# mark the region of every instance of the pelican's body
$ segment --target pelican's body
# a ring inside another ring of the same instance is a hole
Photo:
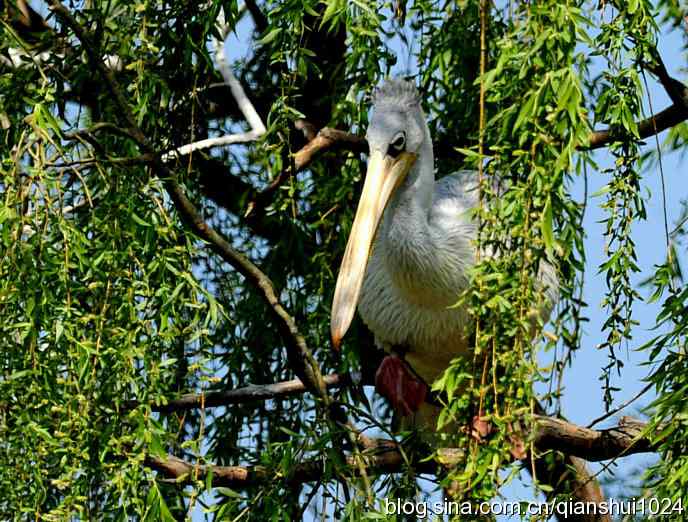
[[[419,411],[416,424],[431,420],[427,405],[423,405],[424,391],[416,387],[415,376],[430,384],[448,367],[452,359],[467,353],[472,331],[471,321],[464,306],[455,306],[469,282],[469,270],[476,261],[476,226],[471,212],[478,202],[477,173],[464,171],[435,181],[432,142],[415,87],[405,81],[389,80],[376,92],[372,118],[366,136],[370,151],[366,178],[337,282],[332,310],[332,340],[337,347],[350,324],[357,305],[361,316],[375,336],[377,343],[387,351],[401,353],[413,372],[408,372],[398,360],[381,364],[375,384],[403,416]],[[539,274],[540,286],[545,288],[549,303],[540,312],[546,318],[555,299],[557,285],[552,266],[544,265]]]
[[[476,260],[474,241],[477,228],[471,218],[471,210],[477,203],[477,179],[475,173],[463,171],[428,185],[433,191],[422,208],[418,198],[407,197],[413,188],[401,186],[386,208],[375,240],[362,286],[358,309],[363,320],[374,334],[379,345],[388,351],[396,350],[405,354],[405,358],[418,375],[431,384],[449,364],[452,358],[467,353],[469,338],[469,319],[464,307],[453,307],[468,283],[467,272]],[[418,205],[416,209],[407,208]]]

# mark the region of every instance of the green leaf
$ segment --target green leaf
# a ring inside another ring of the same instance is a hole
[[[549,196],[546,201],[545,206],[542,213],[541,226],[541,230],[543,239],[545,246],[548,251],[552,251],[554,245],[554,241],[552,227],[553,221],[551,201]]]
[[[282,28],[274,28],[268,32],[255,43],[262,45],[266,45],[270,43],[276,39],[282,31]]]

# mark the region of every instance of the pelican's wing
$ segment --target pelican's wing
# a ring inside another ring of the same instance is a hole
[[[442,178],[436,182],[431,216],[431,220],[444,229],[453,232],[449,235],[455,237],[454,242],[458,241],[456,236],[462,234],[470,236],[470,239],[475,239],[475,223],[472,222],[469,211],[477,207],[479,198],[478,183],[478,171],[462,170]],[[559,296],[558,278],[554,267],[556,263],[554,259],[546,259],[540,266],[538,278],[538,283],[544,286],[547,302],[541,309],[542,319],[546,320]],[[484,255],[492,255],[491,250],[486,248]],[[453,221],[454,225],[447,225]]]
[[[455,222],[459,218],[463,221],[471,219],[467,212],[477,206],[479,197],[478,184],[478,175],[477,171],[462,170],[444,177],[436,182],[433,197],[433,202],[430,215],[430,221],[436,223]]]

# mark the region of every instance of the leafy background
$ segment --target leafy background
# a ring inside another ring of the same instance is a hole
[[[129,135],[112,128],[77,137],[68,133],[105,121],[123,128],[122,109],[62,19],[50,16],[45,27],[19,34],[13,2],[3,7],[0,111],[3,123],[0,289],[0,337],[2,341],[0,511],[7,519],[38,513],[45,518],[174,518],[206,510],[219,518],[299,518],[306,509],[359,519],[368,508],[363,497],[347,495],[339,483],[294,488],[279,480],[254,490],[204,492],[209,484],[197,483],[185,488],[159,481],[143,462],[147,452],[221,464],[262,463],[280,476],[306,457],[324,455],[336,462],[337,436],[310,396],[196,412],[158,414],[151,407],[183,392],[232,388],[293,378],[280,336],[260,294],[186,228],[165,189]],[[655,361],[654,421],[672,419],[672,426],[646,481],[623,480],[647,459],[621,459],[611,490],[623,495],[685,496],[684,371],[685,294],[667,252],[662,210],[667,209],[671,231],[683,215],[680,166],[686,128],[682,123],[663,136],[665,155],[657,154],[652,137],[636,147],[633,121],[665,107],[669,100],[639,62],[649,60],[656,43],[672,74],[681,78],[686,36],[677,2],[507,2],[494,5],[489,25],[485,139],[494,159],[485,166],[485,177],[507,178],[509,191],[494,198],[486,189],[482,240],[510,250],[496,262],[484,261],[476,275],[478,292],[469,301],[484,335],[477,338],[478,353],[490,353],[492,340],[499,339],[498,363],[504,374],[489,405],[508,404],[500,423],[531,403],[530,379],[542,395],[558,377],[543,367],[575,347],[562,398],[553,395],[550,407],[585,425],[603,411],[605,398],[614,406],[633,396],[653,369],[639,363]],[[328,349],[328,307],[364,167],[358,156],[341,150],[325,154],[298,175],[289,175],[290,155],[307,141],[293,123],[303,116],[317,128],[327,125],[361,134],[367,122],[367,94],[388,73],[411,74],[421,87],[435,142],[439,172],[475,165],[479,128],[479,3],[472,1],[381,4],[329,1],[247,3],[85,2],[68,6],[89,33],[95,56],[116,56],[123,65],[117,76],[137,124],[159,151],[244,128],[243,120],[215,67],[210,45],[220,8],[234,33],[225,44],[233,67],[268,128],[258,143],[202,151],[173,163],[175,176],[209,222],[269,276],[324,370],[356,369],[372,343],[362,324],[355,324],[340,359]],[[551,328],[561,342],[543,355],[528,340],[524,310],[538,299],[538,291],[522,273],[536,274],[539,261],[554,252],[562,259],[563,301]],[[454,480],[481,481],[471,494],[479,498],[495,493],[500,474],[484,472],[506,456],[505,440],[476,452],[476,467],[455,470]],[[586,158],[575,152],[589,132],[589,124],[618,128],[620,144]],[[398,495],[415,487],[405,474],[374,483],[380,494]],[[450,403],[445,414],[462,418],[473,403],[470,390]],[[43,54],[37,64],[15,64],[16,49]],[[458,364],[442,383],[452,391],[463,368]],[[385,406],[370,394],[370,411],[385,420]],[[684,259],[680,230],[673,235],[674,259]],[[590,197],[580,226],[584,177]],[[45,18],[51,12],[39,2],[30,5]],[[582,310],[577,298],[586,268]],[[661,199],[660,164],[668,203]],[[621,307],[598,306],[607,297]],[[358,398],[342,395],[340,399],[355,406]],[[647,296],[659,286],[655,304]],[[350,480],[352,493],[362,485]]]

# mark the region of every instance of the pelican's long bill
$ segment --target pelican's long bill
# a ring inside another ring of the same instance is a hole
[[[403,182],[418,157],[414,153],[403,152],[395,158],[374,150],[370,156],[363,189],[342,262],[337,281],[331,312],[331,334],[333,345],[337,350],[350,325],[354,315],[363,281],[372,244],[382,215],[390,197],[398,186]]]

